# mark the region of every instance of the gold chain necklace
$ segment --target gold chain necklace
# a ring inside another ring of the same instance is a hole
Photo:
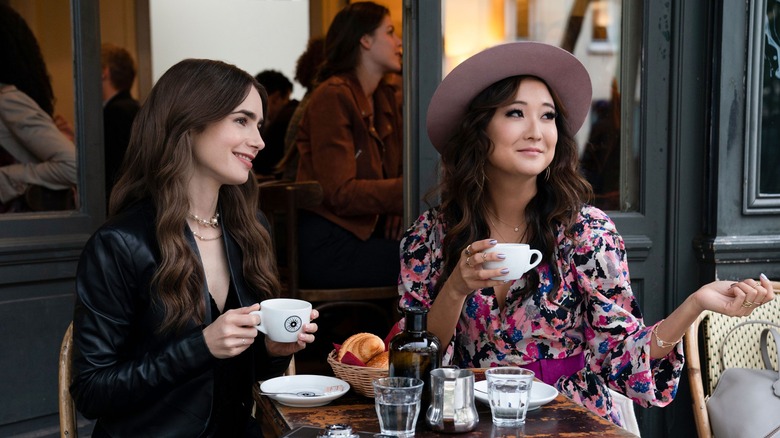
[[[520,231],[520,226],[523,224],[519,224],[516,226],[514,226],[501,220],[497,215],[490,210],[487,211],[490,213],[490,216],[494,216],[497,220],[505,225],[506,225],[513,228],[514,232],[519,233]],[[495,225],[491,218],[491,224],[492,222],[495,228]]]
[[[202,241],[210,241],[218,239],[222,237],[222,233],[221,232],[217,235],[213,237],[209,237],[209,238],[201,236],[200,234],[193,230],[191,230],[193,235],[197,238]]]
[[[502,240],[504,242],[510,242],[510,240],[506,239],[500,232],[498,228],[492,218],[493,214],[489,214],[488,219],[498,235]],[[521,242],[525,236],[526,233],[525,230],[523,232],[515,242]],[[504,224],[511,227],[513,226],[502,221],[496,215],[496,219],[497,219]],[[516,226],[518,227],[514,227],[514,231],[519,233],[519,229],[520,225]]]

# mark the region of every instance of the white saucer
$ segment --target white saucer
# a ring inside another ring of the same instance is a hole
[[[557,397],[558,393],[556,388],[543,382],[537,381],[536,380],[532,383],[528,411],[537,409],[543,405],[548,403]],[[484,381],[475,382],[474,389],[475,398],[488,405],[490,404],[487,392],[487,380],[482,380]]]
[[[333,377],[313,375],[291,375],[270,379],[260,384],[260,392],[284,405],[295,407],[311,407],[322,406],[342,396],[350,389],[350,385],[345,381]],[[308,396],[296,395],[308,392],[325,394],[320,396]],[[270,394],[282,391],[286,394]]]

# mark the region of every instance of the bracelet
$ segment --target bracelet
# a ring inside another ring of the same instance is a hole
[[[661,339],[658,334],[657,330],[660,325],[664,320],[661,320],[653,327],[652,331],[652,335],[654,335],[656,340],[656,345],[660,348],[669,348],[673,347],[680,342],[682,338],[674,342],[669,342]]]

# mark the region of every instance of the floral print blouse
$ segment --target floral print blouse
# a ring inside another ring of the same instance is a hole
[[[554,264],[543,262],[536,267],[540,280],[538,290],[523,297],[521,291],[525,283],[525,276],[511,284],[502,312],[491,288],[477,290],[468,296],[460,313],[454,336],[442,361],[464,367],[483,368],[500,365],[522,366],[541,359],[561,359],[580,354],[584,354],[585,368],[573,375],[560,377],[555,385],[563,394],[601,416],[622,425],[619,412],[614,409],[607,387],[627,396],[642,406],[666,406],[674,398],[684,362],[681,343],[662,359],[650,358],[651,327],[644,326],[640,310],[631,289],[624,243],[610,218],[599,209],[585,204],[581,210],[571,239],[566,237],[562,225],[558,230]],[[429,307],[436,298],[435,286],[443,268],[442,243],[447,229],[437,207],[423,213],[406,233],[401,244],[401,274],[399,287],[402,307],[422,303]],[[554,268],[562,279],[558,288],[552,291],[552,272]]]

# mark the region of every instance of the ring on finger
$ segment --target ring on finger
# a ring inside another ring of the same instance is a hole
[[[465,251],[465,255],[466,253],[467,257],[470,257],[472,254],[471,249],[471,245],[469,244],[466,249]]]
[[[242,340],[242,345],[245,345],[246,343],[246,338],[241,338]]]
[[[482,252],[483,253],[479,253],[481,254],[483,263],[486,261],[487,255],[486,253]]]
[[[752,307],[755,303],[750,301],[745,301],[742,305],[743,308],[748,308]]]
[[[468,256],[465,262],[469,267],[473,268],[473,266],[470,261],[471,256]]]

